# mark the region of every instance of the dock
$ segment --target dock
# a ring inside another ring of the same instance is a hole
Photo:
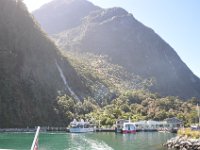
[[[115,132],[115,129],[113,128],[96,128],[96,132]]]

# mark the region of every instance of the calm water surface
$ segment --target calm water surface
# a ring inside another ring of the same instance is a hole
[[[164,150],[162,144],[175,135],[170,133],[148,132],[139,132],[135,134],[126,134],[104,133],[91,133],[81,134],[59,133],[40,133],[39,140],[39,150]],[[0,133],[0,149],[7,149],[26,150],[30,149],[33,140],[34,134],[32,133]]]

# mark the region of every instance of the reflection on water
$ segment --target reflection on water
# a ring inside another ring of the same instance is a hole
[[[175,135],[169,133],[149,132],[139,132],[135,134],[127,134],[105,133],[84,133],[80,134],[60,133],[41,133],[39,137],[39,142],[40,150],[135,150],[164,150],[162,144]],[[0,149],[5,149],[26,150],[30,149],[31,143],[33,139],[34,134],[20,133],[21,134],[11,133],[0,133]]]
[[[100,141],[96,139],[90,138],[89,139],[90,134],[95,134],[93,133],[82,134],[84,133],[80,134],[69,134],[70,138],[69,139],[70,143],[69,148],[65,149],[68,150],[113,150],[112,148],[108,146],[105,142],[100,140]]]
[[[162,144],[172,137],[176,135],[174,134],[168,133],[150,132],[139,132],[135,134],[124,134],[106,133],[98,133],[95,135],[90,135],[89,137],[94,139],[95,137],[97,141],[98,140],[101,140],[105,142],[108,146],[112,147],[112,149],[117,150],[131,150],[135,149],[144,150],[163,150]]]
[[[122,134],[122,142],[126,142],[125,143],[128,141],[135,141],[136,139],[136,138],[135,134]]]

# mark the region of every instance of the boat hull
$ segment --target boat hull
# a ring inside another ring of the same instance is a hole
[[[95,131],[94,128],[71,128],[70,127],[69,132],[74,133],[80,133],[93,132]]]
[[[124,134],[135,134],[136,132],[136,130],[122,130],[121,133]]]

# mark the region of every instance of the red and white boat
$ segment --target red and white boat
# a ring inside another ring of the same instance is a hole
[[[132,122],[131,122],[129,118],[129,120],[125,120],[121,119],[117,121],[116,124],[116,132],[119,133],[127,134],[130,133],[136,133],[136,125]]]
[[[136,128],[135,124],[131,122],[128,122],[123,124],[123,129],[122,127],[121,133],[127,134],[128,133],[136,133]]]
[[[36,131],[34,139],[32,145],[31,150],[39,150],[39,138],[40,126],[38,126]]]

